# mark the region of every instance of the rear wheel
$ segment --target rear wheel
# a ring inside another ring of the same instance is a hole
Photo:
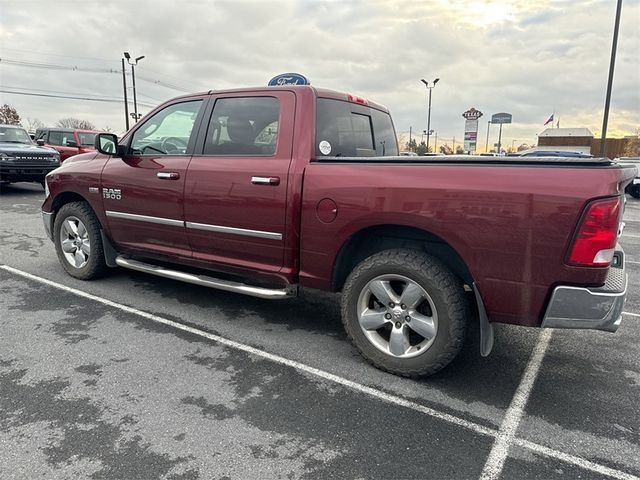
[[[99,222],[90,206],[85,202],[73,202],[63,206],[57,213],[54,224],[54,240],[58,257],[65,271],[73,277],[85,280],[96,278],[104,274],[106,267],[102,242],[100,234],[100,226]]]
[[[460,350],[465,336],[467,307],[462,282],[436,258],[418,251],[398,249],[384,251],[367,258],[354,269],[346,281],[342,298],[342,318],[347,334],[366,359],[377,367],[395,374],[411,377],[431,375],[449,364]]]
[[[635,198],[640,198],[640,184],[633,184],[629,191],[630,195],[634,197]]]

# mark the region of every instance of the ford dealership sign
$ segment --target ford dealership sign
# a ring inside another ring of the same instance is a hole
[[[294,85],[309,85],[310,83],[306,77],[300,74],[296,73],[284,73],[274,77],[269,81],[268,86]]]

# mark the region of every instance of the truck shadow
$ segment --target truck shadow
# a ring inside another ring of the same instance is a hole
[[[470,312],[469,326],[464,344],[460,353],[451,364],[436,374],[424,379],[408,380],[379,372],[362,359],[362,373],[376,383],[375,377],[387,387],[398,382],[415,382],[417,399],[421,398],[424,392],[421,387],[443,392],[451,398],[456,398],[466,402],[479,402],[500,409],[506,409],[518,385],[538,335],[538,330],[496,324],[495,348],[489,357],[483,358],[479,353],[478,317],[476,313]],[[310,290],[301,290],[301,297],[278,301],[270,301],[154,277],[136,272],[120,271],[121,275],[127,275],[137,288],[143,289],[179,303],[212,310],[212,314],[228,320],[242,322],[245,327],[252,324],[267,334],[272,331],[272,327],[283,327],[288,331],[304,331],[316,335],[329,336],[337,340],[349,343],[341,322],[339,294]],[[352,356],[359,356],[354,346],[349,346]]]

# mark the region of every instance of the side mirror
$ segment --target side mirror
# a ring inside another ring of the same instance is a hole
[[[68,147],[76,147],[77,149],[78,145],[77,142],[73,140],[67,140],[66,145]]]
[[[110,155],[115,155],[118,150],[118,140],[116,135],[111,133],[100,133],[96,135],[94,145],[97,151],[103,154]]]
[[[36,140],[36,144],[40,146],[44,146],[45,144],[45,142],[43,138],[39,138]]]

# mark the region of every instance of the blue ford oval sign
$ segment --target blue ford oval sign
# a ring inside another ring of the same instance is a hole
[[[309,85],[310,83],[306,77],[300,74],[296,73],[284,73],[274,77],[268,82],[268,86],[294,85]]]

